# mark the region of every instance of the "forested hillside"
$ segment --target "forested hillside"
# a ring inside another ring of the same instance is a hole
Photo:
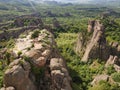
[[[120,90],[120,9],[118,5],[119,0],[113,1],[115,2],[113,6],[110,5],[111,1],[108,3],[103,5],[101,4],[81,4],[65,3],[61,3],[54,1],[46,1],[43,3],[37,3],[33,1],[21,0],[0,0],[0,86],[1,90]],[[96,1],[93,3],[97,3],[97,0]]]

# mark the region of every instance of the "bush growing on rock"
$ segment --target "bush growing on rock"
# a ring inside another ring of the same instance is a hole
[[[107,69],[106,73],[109,75],[110,75],[115,72],[115,70],[113,66],[114,65],[109,65],[111,66],[107,67]]]
[[[118,72],[114,73],[111,75],[113,80],[116,82],[119,82],[120,84],[120,73],[116,73]]]
[[[19,58],[22,53],[21,51],[20,51],[17,53],[18,55]]]
[[[38,37],[40,32],[37,30],[33,32],[31,36],[32,40],[33,39]]]
[[[3,71],[4,73],[1,61],[0,63],[0,89],[2,87],[3,83]]]
[[[102,82],[97,85],[96,85],[91,88],[88,89],[90,90],[112,90],[110,88],[110,84],[104,81],[102,81]]]

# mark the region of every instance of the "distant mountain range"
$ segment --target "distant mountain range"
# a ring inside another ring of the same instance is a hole
[[[28,5],[32,2],[33,3],[37,3],[35,2],[40,3],[54,4],[65,3],[75,3],[80,4],[78,3],[83,4],[97,4],[102,5],[106,6],[104,5],[109,6],[113,6],[120,7],[120,0],[0,0],[0,3],[4,3],[13,4],[23,4],[27,5],[28,3]]]
[[[97,4],[104,5],[115,6],[119,6],[120,8],[120,0],[92,0],[88,2],[91,4]]]
[[[43,2],[41,3],[45,2],[43,3],[49,2],[50,4],[53,3],[55,4],[57,2],[61,3],[59,2],[66,3],[71,3],[84,4],[97,4],[107,6],[115,6],[120,7],[120,0],[31,0],[33,1],[37,2],[35,1],[39,2]]]
[[[30,7],[32,5],[30,4],[35,4],[35,1],[25,0],[0,0],[0,7],[3,6],[7,6],[5,5],[9,6],[14,5],[12,6],[20,7],[25,6]]]
[[[0,0],[0,2],[5,3],[28,3],[28,0]]]
[[[90,3],[92,3],[104,5],[116,5],[114,4],[119,5],[120,5],[120,0],[91,0]]]

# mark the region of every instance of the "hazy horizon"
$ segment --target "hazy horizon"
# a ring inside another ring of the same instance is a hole
[[[86,3],[92,0],[39,0],[41,1],[54,1],[67,3]],[[34,0],[37,1],[38,1],[38,0]]]
[[[30,0],[33,1],[41,2],[48,1],[55,1],[65,3],[95,3],[100,4],[98,3],[102,4],[101,3],[103,4],[112,3],[110,4],[114,3],[118,3],[120,1],[118,0]]]

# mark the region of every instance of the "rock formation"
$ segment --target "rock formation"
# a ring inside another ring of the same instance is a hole
[[[81,54],[81,61],[86,62],[90,61],[88,60],[91,59],[98,59],[106,61],[106,62],[104,70],[105,71],[108,71],[108,69],[110,66],[114,66],[112,67],[114,68],[116,72],[120,72],[120,46],[118,42],[111,42],[109,45],[107,42],[105,34],[105,29],[102,23],[99,22],[101,21],[98,21],[92,20],[88,22],[88,31],[87,29],[88,33],[92,36],[88,36],[89,38],[89,40],[84,40],[84,35],[80,34],[79,35],[76,48],[75,52],[76,51],[80,52],[77,54]],[[110,83],[111,84],[117,83],[113,80],[113,79],[111,75],[107,75],[107,73],[105,72],[103,72],[103,74],[95,76],[92,82],[91,83],[92,86],[98,85],[101,80],[104,81],[106,81]],[[85,43],[87,44],[84,44]]]
[[[116,72],[120,72],[120,58],[119,60],[118,56],[113,56],[111,54],[105,65],[105,67],[109,67],[110,65],[113,66],[116,71]]]
[[[63,90],[61,89],[68,90],[72,90],[70,84],[69,80],[70,82],[71,80],[71,78],[70,78],[67,70],[66,67],[64,60],[61,58],[52,58],[50,63],[50,67],[52,79],[53,82],[52,87],[55,88],[51,90]]]
[[[80,56],[82,56],[84,52],[85,48],[84,45],[85,47],[85,42],[83,41],[85,41],[83,37],[83,34],[79,33],[78,36],[76,44],[74,48],[75,52]]]
[[[86,47],[85,53],[84,54],[82,58],[82,61],[87,62],[90,57],[91,59],[94,58],[98,58],[105,59],[106,60],[109,56],[109,51],[107,50],[109,50],[107,46],[106,39],[104,33],[104,26],[99,22],[101,21],[95,21],[93,25],[93,21],[92,24],[90,25],[92,25],[89,31],[92,31],[90,30],[94,29],[92,38],[91,39],[88,43]]]
[[[17,27],[30,26],[37,26],[38,25],[43,26],[43,23],[40,17],[36,17],[36,16],[33,17],[29,15],[25,15],[27,16],[20,17],[15,19],[14,23],[12,24],[15,25]]]
[[[15,88],[13,87],[8,87],[6,88],[4,87],[0,89],[1,90],[15,90]]]
[[[17,59],[19,60],[16,60],[9,65],[10,68],[5,71],[4,81],[5,87],[10,87],[11,86],[15,88],[17,90],[37,90],[35,84],[33,83],[36,83],[29,78],[32,77],[33,77],[30,72],[31,67],[29,63],[21,59]]]
[[[113,56],[111,54],[105,65],[107,68],[109,65],[113,65],[118,61],[118,57],[117,56]]]
[[[117,42],[113,42],[109,45],[107,42],[105,34],[105,30],[103,24],[98,20],[92,20],[88,22],[88,30],[86,31],[89,31],[85,34],[83,36],[83,32],[78,35],[78,39],[75,47],[75,51],[81,58],[82,56],[81,61],[86,62],[90,61],[88,60],[91,59],[99,59],[107,61],[109,59],[110,55],[114,56],[118,56],[119,58],[120,52],[120,47],[118,43]],[[86,39],[86,35],[87,33],[87,38]]]
[[[88,22],[88,32],[93,32],[94,30],[94,28],[95,20],[91,20],[89,21]]]
[[[34,26],[32,27],[24,27],[19,29],[12,32],[8,32],[10,31],[6,32],[8,31],[1,33],[0,34],[0,41],[5,40],[7,40],[11,38],[11,37],[14,38],[18,38],[20,34],[25,33],[23,32],[31,31],[38,28],[38,26]]]
[[[59,22],[56,18],[53,18],[52,22],[53,20],[53,27],[58,28],[62,27],[61,26]]]
[[[108,81],[109,79],[109,75],[98,75],[98,77],[97,75],[91,83],[91,85],[94,85],[92,86],[99,84],[99,83],[101,80]]]
[[[56,43],[55,43],[53,35],[48,31],[46,30],[41,30],[41,31],[38,29],[33,32],[27,33],[29,34],[25,36],[27,37],[22,38],[18,38],[16,41],[15,47],[12,50],[15,56],[16,60],[15,60],[10,64],[8,68],[5,72],[4,79],[4,85],[5,87],[1,89],[3,90],[72,90],[71,85],[71,77],[70,77],[67,69],[66,64],[64,60],[60,54],[57,49]],[[32,34],[33,35],[35,31],[39,32],[39,33],[38,37],[32,38]],[[10,88],[8,87],[13,87],[13,89],[7,89],[5,88]]]

